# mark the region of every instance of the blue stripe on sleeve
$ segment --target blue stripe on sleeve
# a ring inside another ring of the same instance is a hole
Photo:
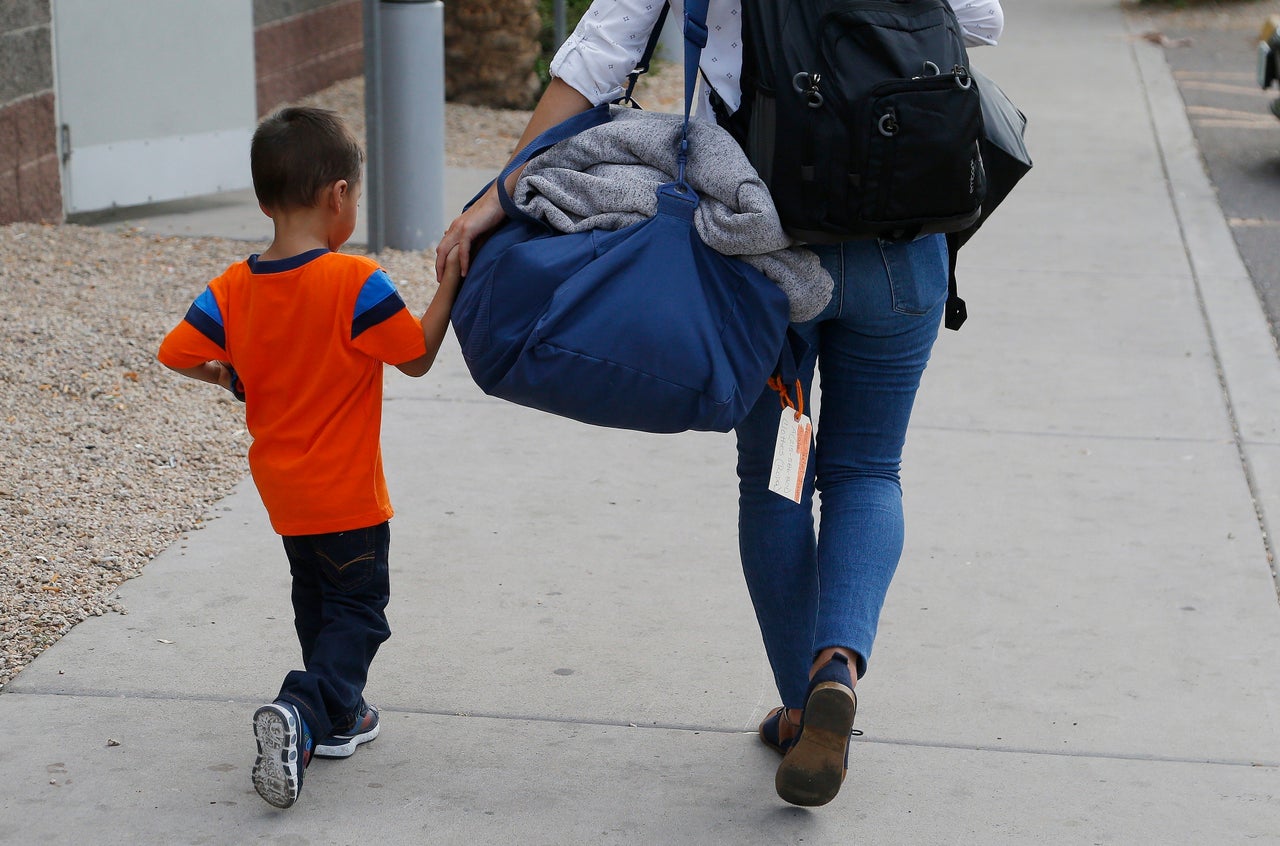
[[[353,321],[352,330],[352,341],[365,331],[377,325],[406,308],[405,304],[395,291],[387,295],[381,302],[366,310]]]
[[[356,302],[354,318],[359,319],[364,312],[378,305],[390,294],[395,294],[396,290],[392,282],[383,270],[377,269],[364,282]]]
[[[192,304],[185,317],[186,321],[207,337],[220,348],[225,349],[225,331],[223,319],[219,306],[210,288],[206,287],[204,291]]]
[[[366,330],[384,321],[406,307],[388,276],[379,268],[371,274],[363,285],[357,299],[353,317],[351,337],[353,340]]]

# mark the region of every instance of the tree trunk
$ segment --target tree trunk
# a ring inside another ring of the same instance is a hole
[[[535,62],[540,54],[539,36],[541,25],[536,0],[447,0],[444,5],[446,97],[449,101],[490,107],[525,109],[532,107],[540,91]]]

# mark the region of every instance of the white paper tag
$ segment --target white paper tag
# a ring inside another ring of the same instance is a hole
[[[770,490],[797,503],[801,503],[805,476],[812,438],[812,427],[808,415],[796,416],[794,409],[782,408],[769,486]]]

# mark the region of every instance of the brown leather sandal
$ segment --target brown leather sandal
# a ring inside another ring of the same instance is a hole
[[[819,806],[830,802],[837,794],[847,773],[849,748],[857,705],[847,660],[838,652],[813,678],[810,685],[799,735],[785,756],[776,774],[775,785],[778,795],[788,803],[804,806]]]
[[[798,736],[799,727],[790,721],[786,707],[780,706],[771,710],[759,726],[758,731],[761,741],[767,746],[780,754],[785,756],[794,744]],[[784,724],[791,728],[790,736],[784,739],[782,735],[782,725]]]

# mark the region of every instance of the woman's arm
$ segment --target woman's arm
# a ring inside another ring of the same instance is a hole
[[[469,263],[473,243],[498,226],[505,216],[499,202],[495,185],[450,224],[437,247],[436,260],[437,279],[444,279],[446,263],[451,253],[457,250],[461,275],[465,276],[469,269]],[[574,115],[589,109],[592,105],[585,97],[559,79],[553,79],[539,101],[528,124],[519,141],[517,151],[547,129]],[[507,181],[508,192],[513,190],[520,171],[516,170]]]
[[[1002,33],[1004,21],[1000,0],[949,0],[964,33],[966,47],[989,45],[994,46]]]
[[[566,119],[600,103],[612,101],[621,91],[621,84],[639,59],[662,6],[650,0],[595,0],[551,63],[553,79],[539,101],[512,156],[539,134]],[[437,246],[436,265],[437,279],[443,279],[447,257],[456,250],[462,275],[468,273],[472,249],[481,239],[500,224],[505,217],[498,200],[496,187],[491,187],[481,198],[451,223]],[[520,173],[518,169],[508,180],[507,187],[512,191]],[[676,1],[674,13],[683,5]]]

